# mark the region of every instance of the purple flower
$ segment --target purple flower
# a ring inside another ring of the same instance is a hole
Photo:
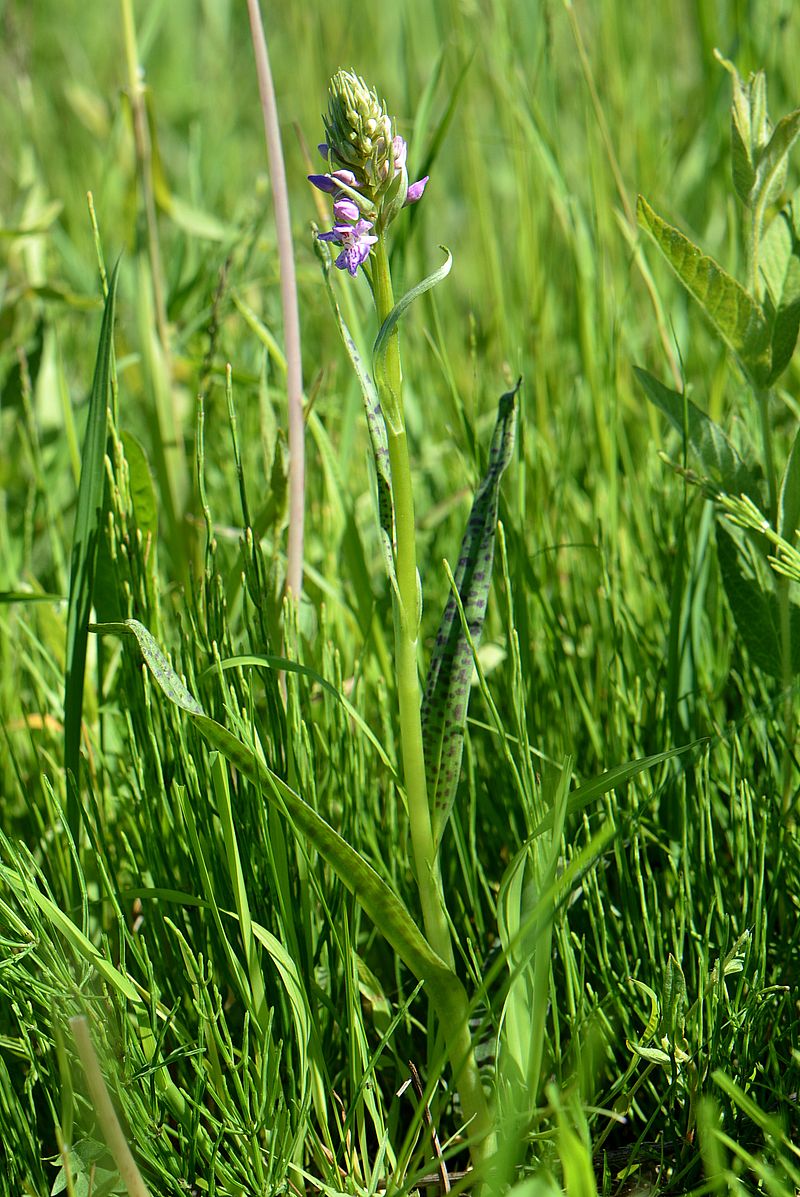
[[[417,202],[421,197],[429,180],[429,176],[425,176],[418,181],[408,186],[406,197],[406,205]]]
[[[347,269],[354,278],[360,266],[370,254],[372,245],[378,241],[377,236],[368,234],[373,226],[373,222],[360,219],[355,225],[337,224],[329,232],[318,234],[319,240],[336,243],[342,246],[342,251],[337,258],[335,264],[340,269]]]
[[[407,158],[407,143],[402,136],[398,135],[393,138],[394,172],[396,176],[405,166]],[[421,179],[409,185],[407,191],[405,206],[416,202],[421,198],[430,176],[426,176]]]
[[[334,215],[338,222],[347,221],[351,223],[356,223],[360,217],[360,212],[356,203],[343,196],[335,200],[333,207]]]
[[[360,189],[360,185],[352,171],[342,169],[336,171],[331,174],[318,175],[316,174],[307,176],[308,180],[321,191],[332,194],[339,190],[342,184],[354,189]]]

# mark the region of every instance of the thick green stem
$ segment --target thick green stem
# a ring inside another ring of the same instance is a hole
[[[396,542],[395,647],[403,768],[415,869],[426,936],[431,946],[452,971],[452,981],[429,991],[431,1001],[443,1028],[464,1112],[470,1123],[469,1133],[477,1138],[471,1154],[476,1165],[482,1164],[497,1150],[491,1116],[484,1096],[468,1025],[469,1011],[468,997],[456,974],[453,946],[445,905],[427,791],[421,720],[421,694],[417,659],[420,616],[420,600],[416,553],[415,519],[409,453],[402,405],[402,380],[398,339],[395,331],[387,347],[385,380],[380,395],[386,420],[391,470]],[[395,304],[385,243],[382,235],[374,250],[373,289],[379,322],[383,323]]]
[[[387,430],[391,470],[396,542],[395,650],[403,765],[414,860],[426,933],[432,947],[450,967],[454,967],[453,949],[444,904],[432,829],[427,791],[421,721],[421,696],[417,659],[420,606],[416,554],[415,518],[409,454],[402,407],[402,382],[398,340],[396,331],[388,344],[386,362],[386,393],[380,396],[387,409]],[[382,322],[393,308],[394,300],[385,243],[382,236],[375,250],[374,287],[378,318]]]

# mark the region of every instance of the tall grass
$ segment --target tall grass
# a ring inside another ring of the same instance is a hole
[[[144,664],[135,639],[90,634],[80,714],[64,704],[76,516],[98,344],[109,371],[107,444],[91,481],[103,487],[93,593],[96,624],[138,619],[172,659],[168,677],[338,831],[419,918],[404,803],[391,652],[391,601],[382,574],[361,398],[338,339],[313,247],[304,144],[315,145],[327,77],[347,65],[379,83],[431,183],[391,261],[398,293],[436,267],[442,242],[456,257],[450,277],[412,310],[404,325],[405,399],[424,591],[421,649],[429,657],[470,499],[484,472],[498,395],[524,375],[517,447],[502,488],[495,576],[465,737],[464,769],[441,862],[457,971],[472,999],[470,1026],[489,1099],[505,1111],[505,1179],[528,1190],[612,1193],[631,1183],[677,1193],[798,1189],[798,850],[790,824],[797,762],[785,758],[785,689],[759,667],[731,619],[713,546],[710,502],[664,467],[658,449],[680,463],[684,445],[641,395],[633,362],[670,382],[674,365],[739,448],[760,434],[739,373],[625,213],[637,191],[734,273],[744,274],[728,174],[730,80],[712,57],[716,46],[745,74],[766,67],[773,114],[794,107],[800,31],[789,7],[765,1],[754,20],[741,6],[518,4],[403,3],[394,10],[290,6],[265,14],[290,184],[304,347],[308,461],[304,601],[285,607],[286,387],[275,238],[246,11],[228,2],[133,5],[151,155],[144,165],[134,135],[124,44],[114,7],[44,2],[2,11],[2,317],[0,321],[0,725],[0,796],[0,1193],[122,1192],[68,1022],[83,1013],[133,1157],[152,1194],[408,1190],[437,1171],[426,1108],[453,1176],[466,1169],[465,1113],[423,991],[261,775],[230,767]],[[85,194],[91,188],[104,260],[120,261],[113,360],[101,341],[103,291]],[[783,461],[796,430],[796,363],[781,380],[771,429]],[[377,332],[360,282],[336,291],[355,341],[367,348]],[[80,803],[71,808],[65,735],[80,756]],[[150,170],[160,267],[149,240],[142,166]],[[169,353],[159,341],[154,270],[161,270]],[[425,1099],[406,1089],[409,1059],[420,1073]],[[649,756],[648,768],[594,777]]]

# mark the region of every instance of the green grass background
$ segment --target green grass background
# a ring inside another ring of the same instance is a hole
[[[683,448],[651,411],[630,367],[639,363],[670,383],[669,350],[680,362],[698,404],[711,412],[746,453],[757,424],[744,385],[700,315],[646,244],[654,284],[648,294],[628,213],[638,191],[735,274],[742,262],[729,165],[730,81],[712,50],[734,60],[742,74],[764,66],[776,118],[799,102],[800,18],[790,3],[575,4],[601,120],[563,4],[528,0],[403,1],[391,12],[351,3],[269,6],[264,9],[291,189],[308,405],[307,590],[285,650],[342,691],[396,761],[389,604],[378,553],[361,400],[342,353],[314,257],[304,144],[316,168],[327,77],[340,66],[355,67],[384,95],[409,143],[412,173],[432,150],[431,180],[395,251],[395,271],[409,287],[440,262],[440,243],[456,255],[452,275],[404,321],[405,370],[429,646],[448,590],[441,558],[454,559],[500,395],[520,373],[524,377],[517,454],[502,489],[504,534],[481,655],[507,749],[483,695],[475,688],[462,785],[443,863],[464,976],[479,979],[497,956],[496,902],[503,872],[531,829],[507,748],[518,761],[525,737],[541,774],[570,754],[577,782],[629,760],[703,739],[702,747],[645,773],[570,820],[559,862],[563,868],[605,827],[614,833],[558,908],[540,1115],[518,1161],[536,1187],[592,1185],[570,1162],[593,1154],[599,1188],[614,1193],[626,1177],[669,1191],[794,1191],[798,1184],[798,849],[792,826],[780,815],[781,698],[737,641],[714,563],[711,510],[659,460],[658,448],[680,462]],[[139,55],[145,72],[171,362],[153,361],[152,260],[147,253],[129,107],[120,11],[115,3],[0,3],[0,589],[66,596],[78,468],[102,306],[86,191],[91,190],[106,263],[122,254],[115,364],[119,430],[133,435],[148,456],[160,518],[157,565],[130,520],[131,499],[119,466],[102,551],[98,619],[134,615],[151,627],[207,710],[245,737],[255,727],[272,764],[395,884],[416,909],[399,795],[389,766],[328,691],[288,674],[284,708],[274,670],[215,670],[215,661],[239,653],[279,653],[285,423],[278,262],[245,6],[224,0],[149,0],[136,6]],[[331,1191],[371,1191],[426,1170],[427,1137],[411,1142],[414,1102],[394,1097],[412,1058],[426,1079],[443,1079],[432,1100],[441,1138],[460,1128],[423,999],[337,880],[255,793],[216,765],[185,721],[152,690],[129,643],[91,639],[83,722],[87,810],[79,895],[70,890],[71,850],[63,825],[64,602],[7,602],[0,606],[0,1188],[43,1195],[53,1186],[59,1133],[96,1164],[93,1193],[114,1191],[64,1019],[81,1008],[88,1016],[135,1154],[155,1194],[267,1192],[305,1175]],[[219,813],[230,785],[251,915],[276,941],[261,941],[255,973],[230,912],[236,908]],[[652,1001],[680,961],[687,995],[649,1045],[672,1037],[669,1067],[641,1058]],[[498,969],[477,1013],[490,1071],[505,977]],[[364,279],[340,287],[349,321],[368,345],[374,332]],[[788,451],[796,427],[798,368],[788,371],[773,418]],[[242,474],[237,473],[224,368],[230,363]],[[261,545],[241,544],[243,490]],[[203,394],[202,486],[198,480],[197,393]],[[75,1182],[89,1186],[92,1165],[74,1157]],[[81,938],[58,924],[57,909],[69,911]],[[127,998],[118,977],[133,977],[141,1000]]]

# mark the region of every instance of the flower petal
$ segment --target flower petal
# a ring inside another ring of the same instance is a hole
[[[409,185],[406,196],[406,205],[417,202],[421,198],[424,191],[429,180],[429,176],[425,176],[414,183]]]
[[[334,202],[333,209],[337,221],[349,221],[353,223],[358,222],[360,215],[360,211],[357,205],[350,199],[343,197]]]
[[[361,185],[356,178],[355,174],[351,171],[346,169],[342,169],[333,172],[332,177],[333,180],[360,191]]]
[[[394,159],[394,167],[396,173],[406,164],[407,150],[407,144],[405,140],[402,136],[398,135],[393,138],[392,144]]]
[[[332,194],[338,189],[338,185],[334,179],[329,175],[315,175],[307,176],[309,182],[318,189],[323,192]]]

